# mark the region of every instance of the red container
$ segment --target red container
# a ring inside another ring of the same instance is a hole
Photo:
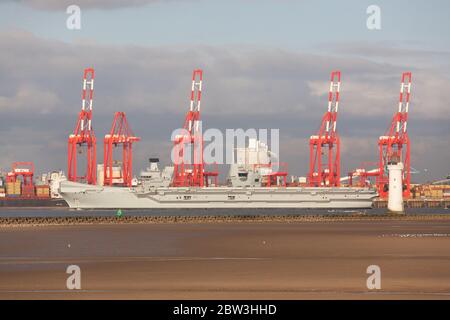
[[[35,194],[35,190],[33,185],[22,185],[22,196],[34,196]]]

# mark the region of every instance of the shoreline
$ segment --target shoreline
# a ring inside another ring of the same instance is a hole
[[[410,215],[372,214],[361,213],[357,214],[340,215],[330,214],[312,214],[290,215],[234,215],[186,216],[124,216],[120,217],[114,216],[84,216],[62,217],[0,217],[0,228],[38,227],[43,226],[71,226],[94,225],[137,224],[207,224],[230,223],[293,223],[302,222],[309,223],[332,222],[369,221],[446,221],[450,220],[450,214],[416,214]]]

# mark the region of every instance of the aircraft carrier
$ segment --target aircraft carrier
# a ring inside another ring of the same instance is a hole
[[[264,177],[259,170],[255,170],[248,166],[235,164],[231,166],[226,186],[190,187],[172,187],[173,167],[167,167],[160,171],[156,162],[152,162],[147,170],[141,172],[137,185],[130,187],[115,187],[100,185],[92,185],[69,181],[62,181],[58,190],[71,209],[116,209],[189,208],[326,208],[352,209],[359,208],[371,208],[373,200],[377,195],[376,190],[368,188],[344,187],[289,187],[277,185],[272,187],[263,186]]]
[[[289,208],[371,208],[373,199],[377,196],[376,191],[366,188],[330,188],[298,187],[275,188],[255,187],[236,188],[232,187],[187,188],[181,187],[152,187],[148,188],[138,187],[125,188],[119,187],[96,186],[67,181],[61,182],[60,193],[70,208],[83,209],[140,209],[163,208]]]

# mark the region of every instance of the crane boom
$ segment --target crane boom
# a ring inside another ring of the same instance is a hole
[[[341,77],[341,71],[332,71],[330,81],[327,110],[324,114],[318,134],[310,137],[310,170],[308,178],[310,186],[340,186],[340,139],[337,130],[337,116],[339,108]]]
[[[203,138],[201,130],[201,103],[202,93],[203,71],[200,69],[193,70],[189,110],[186,115],[184,124],[182,134],[176,136],[174,143],[174,173],[172,185],[176,186],[198,186],[203,187],[205,183],[204,167],[203,160]]]
[[[83,75],[82,94],[82,100],[81,109],[74,132],[69,136],[68,143],[68,179],[71,181],[87,182],[89,184],[96,184],[96,139],[92,125],[93,96],[94,88],[94,68],[86,68]],[[82,152],[85,147],[87,150],[87,161],[85,174],[81,176],[77,174],[77,148]]]
[[[410,181],[411,177],[410,156],[410,140],[408,135],[407,126],[411,92],[412,75],[411,72],[404,72],[401,78],[400,91],[398,109],[393,117],[390,125],[384,136],[379,137],[379,174],[377,178],[377,183],[378,191],[381,197],[387,197],[388,191],[388,179],[387,164],[394,162],[403,162],[404,166],[402,175],[403,183],[403,193],[404,197],[410,197]]]

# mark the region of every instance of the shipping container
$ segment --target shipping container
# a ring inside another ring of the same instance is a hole
[[[443,190],[441,189],[439,190],[435,190],[435,194],[436,198],[443,198]]]
[[[50,196],[50,189],[48,185],[38,185],[40,186],[36,186],[36,196],[40,197],[41,198],[49,198]]]
[[[10,198],[19,198],[22,196],[19,194],[7,194],[7,197]]]
[[[21,194],[28,197],[30,196],[34,196],[35,194],[35,189],[33,185],[23,185],[22,188]]]
[[[9,195],[20,195],[21,193],[21,182],[19,181],[15,181],[17,182],[7,182],[6,185],[6,193]]]

